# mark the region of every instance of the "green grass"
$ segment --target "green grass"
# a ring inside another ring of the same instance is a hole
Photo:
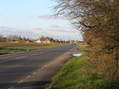
[[[30,50],[34,50],[44,48],[50,48],[59,46],[63,46],[67,44],[47,44],[49,45],[36,46],[27,46],[29,47],[25,46],[17,46],[5,47],[1,47],[0,50],[0,54],[5,54],[11,52],[25,51]]]
[[[20,51],[33,50],[38,48],[36,47],[3,47],[5,48],[0,48],[0,54],[3,55],[1,54],[6,54],[10,52],[16,52]]]
[[[93,65],[88,65],[86,62],[86,57],[84,56],[80,56],[82,57],[77,57],[72,59],[72,60],[65,64],[63,68],[59,71],[53,79],[52,83],[50,84],[49,89],[103,89],[109,85],[109,82],[104,79],[103,78],[98,76],[94,74],[88,74],[90,75],[82,73],[82,71],[85,71],[85,68]]]

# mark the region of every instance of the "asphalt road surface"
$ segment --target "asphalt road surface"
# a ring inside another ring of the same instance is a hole
[[[15,53],[3,55],[0,55],[0,89],[13,89],[13,87],[20,87],[20,85],[18,85],[18,82],[23,79],[29,75],[33,72],[39,69],[44,65],[47,64],[52,61],[56,59],[55,58],[59,56],[68,51],[74,47],[73,45],[68,45],[66,46],[60,47],[56,47],[52,48],[42,49],[31,51]],[[34,83],[30,83],[32,82],[28,83],[29,84],[25,83],[21,85],[23,86],[27,85],[31,85]],[[40,84],[38,85],[42,84],[41,85],[45,83],[46,82],[38,82],[40,83],[35,83],[33,84]]]

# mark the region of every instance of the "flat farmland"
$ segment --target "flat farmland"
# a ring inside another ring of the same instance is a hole
[[[31,43],[33,42],[29,43],[22,42],[20,43],[6,42],[0,42],[0,55],[5,54],[12,52],[26,51],[34,50],[42,48],[48,48],[60,46],[66,45],[64,44],[55,43],[49,44],[45,44]]]

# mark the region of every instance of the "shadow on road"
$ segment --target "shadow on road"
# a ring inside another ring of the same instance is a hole
[[[17,88],[21,88],[34,87],[42,87],[51,82],[49,81],[33,81],[35,82],[31,82],[17,83],[0,83],[0,89],[6,89],[12,87]]]

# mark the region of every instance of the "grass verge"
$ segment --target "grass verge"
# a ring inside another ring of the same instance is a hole
[[[93,65],[88,65],[86,61],[87,61],[86,58],[86,56],[79,56],[81,57],[76,57],[74,58],[64,65],[64,66],[56,75],[53,79],[52,83],[50,84],[48,89],[105,89],[109,84],[110,83],[103,78],[104,77],[98,76],[95,74],[85,74],[85,70],[86,72],[85,68],[89,68],[88,67]]]
[[[1,55],[4,54],[11,52],[25,51],[30,50],[34,50],[42,48],[50,48],[54,47],[63,46],[67,44],[49,44],[45,45],[33,46],[35,45],[31,46],[33,45],[27,46],[23,46],[25,45],[19,46],[19,43],[17,47],[17,45],[15,46],[10,46],[6,47],[8,46],[4,47],[0,47],[0,53]]]

